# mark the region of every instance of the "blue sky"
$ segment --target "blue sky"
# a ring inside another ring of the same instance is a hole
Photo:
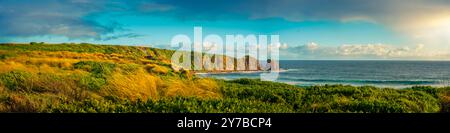
[[[0,0],[0,42],[48,42],[52,43],[73,42],[84,42],[104,44],[138,45],[160,47],[166,48],[174,35],[181,34],[192,35],[194,26],[202,26],[204,35],[217,34],[223,36],[230,34],[280,35],[280,41],[286,46],[282,48],[281,56],[284,59],[421,59],[444,60],[450,59],[450,2],[443,0],[380,0],[376,1],[368,0],[280,0],[194,0],[190,1],[180,0],[136,0],[132,1],[118,0],[43,0],[39,1],[29,0]]]

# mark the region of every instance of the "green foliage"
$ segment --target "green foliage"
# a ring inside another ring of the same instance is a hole
[[[33,42],[29,43],[31,44],[0,44],[0,50],[23,51],[66,51],[82,53],[96,53],[113,54],[111,53],[127,55],[130,58],[143,57],[148,54],[137,47],[124,46],[114,45],[99,45],[86,43],[76,44],[72,43],[68,44],[69,43],[57,44],[48,44]],[[161,57],[159,58],[171,57],[166,55],[173,51],[168,50],[164,50],[153,48],[151,50],[157,51],[158,55],[163,55],[166,57]],[[167,58],[165,59],[169,59],[171,58]]]
[[[237,79],[239,80],[225,81],[222,88],[224,96],[228,98],[233,98],[254,100],[273,103],[281,103],[285,104],[297,112],[361,112],[384,113],[418,112],[436,112],[440,109],[438,100],[432,95],[420,91],[406,90],[384,89],[366,86],[360,87],[337,85],[314,86],[305,89],[285,84],[259,81],[254,79]]]
[[[116,67],[116,64],[105,62],[84,61],[80,61],[80,62],[74,64],[74,68],[77,69],[81,69],[90,72],[91,74],[87,76],[82,76],[78,83],[81,88],[86,88],[89,90],[100,90],[103,86],[107,84],[107,77],[111,75]],[[125,71],[133,71],[133,69],[138,69],[134,67],[136,66],[128,65],[122,65],[122,69],[123,67]]]
[[[5,85],[8,89],[15,91],[18,90],[22,90],[31,89],[27,85],[26,83],[28,78],[31,78],[32,74],[24,71],[10,71],[12,72],[4,73],[0,74],[0,80],[4,86]]]
[[[42,109],[46,108],[46,105],[41,103],[41,101],[45,100],[41,97],[37,97],[31,94],[30,94],[23,93],[19,95],[17,94],[6,95],[3,100],[2,100],[9,112],[42,112]]]
[[[248,100],[228,99],[205,100],[196,98],[178,97],[174,98],[168,98],[155,101],[150,100],[146,101],[138,101],[134,102],[128,101],[123,101],[119,103],[105,100],[92,100],[76,101],[72,102],[49,107],[48,112],[72,113],[76,112],[81,113],[90,113],[121,112],[153,113],[222,113],[235,113],[246,112],[250,113],[267,112],[277,113],[290,112],[294,111],[283,104],[266,103],[264,102]]]
[[[441,105],[441,111],[439,112],[450,112],[450,87],[447,87],[439,89],[440,91],[439,98]]]
[[[422,91],[432,95],[434,96],[438,96],[439,95],[439,91],[441,90],[432,87],[430,86],[415,86],[413,87],[404,89],[407,90]]]
[[[30,45],[42,45],[46,43],[43,42],[39,42],[41,43],[35,42],[30,42]]]
[[[107,83],[105,78],[99,78],[91,76],[83,76],[79,81],[78,83],[81,88],[87,88],[89,90],[99,90]]]
[[[359,87],[339,85],[334,85],[316,86],[305,88],[279,83],[261,81],[254,79],[241,79],[232,81],[216,80],[221,87],[222,98],[216,99],[202,99],[191,97],[167,97],[157,100],[142,100],[132,101],[121,99],[115,96],[106,96],[102,99],[96,99],[86,98],[73,101],[74,100],[61,99],[55,104],[49,104],[44,106],[38,103],[21,102],[21,99],[30,99],[26,97],[20,97],[14,101],[19,105],[12,106],[17,111],[59,112],[63,113],[72,112],[86,113],[97,112],[141,112],[178,113],[252,113],[261,112],[265,113],[282,112],[290,113],[295,112],[315,112],[319,113],[332,112],[397,113],[432,112],[443,112],[448,111],[448,101],[444,102],[443,98],[449,94],[447,89],[439,89],[438,98],[428,92],[435,92],[427,88],[428,91],[405,89],[400,90],[384,88],[378,88],[367,86]],[[96,78],[92,76],[86,76],[81,78],[79,86],[84,86],[89,89],[94,90],[101,88],[104,82],[101,78]],[[12,73],[2,75],[1,77],[26,77],[24,72],[10,72]],[[6,98],[3,101],[10,104],[11,99]],[[443,90],[447,90],[446,95],[442,94]],[[23,78],[5,78],[8,79],[25,79]],[[12,86],[18,86],[18,83],[15,84],[11,82]]]
[[[99,78],[103,78],[111,74],[116,66],[115,64],[111,63],[103,62],[85,61],[81,61],[79,62],[74,64],[74,68],[76,69],[80,69],[85,70],[93,74],[94,77]]]
[[[316,86],[308,88],[303,98],[303,103],[302,112],[361,112],[384,113],[420,112],[437,112],[439,109],[439,104],[437,99],[431,95],[423,92],[417,91],[406,90],[384,89],[366,86],[360,87],[337,85],[333,85],[331,86]]]
[[[450,88],[442,88],[419,86],[403,89],[378,88],[369,86],[356,87],[354,86],[334,85],[315,86],[302,88],[302,87],[280,83],[261,81],[257,79],[219,80],[206,80],[199,82],[199,77],[194,76],[188,71],[173,72],[169,60],[174,51],[157,49],[126,46],[98,45],[84,43],[80,44],[49,44],[33,43],[27,44],[0,44],[0,63],[8,64],[3,60],[22,62],[9,58],[15,58],[16,54],[33,53],[29,51],[39,51],[45,54],[45,51],[66,51],[82,53],[94,53],[95,58],[82,60],[74,56],[77,61],[68,62],[67,69],[63,69],[57,65],[48,65],[53,68],[42,67],[39,62],[35,63],[22,63],[21,68],[27,71],[12,70],[0,73],[0,112],[57,112],[64,113],[73,112],[88,113],[92,112],[113,113],[132,112],[185,113],[189,112],[196,113],[308,113],[348,112],[355,113],[404,113],[427,112],[450,112]],[[137,100],[126,99],[122,95],[140,98],[134,91],[130,91],[131,87],[137,90],[150,81],[155,81],[142,90],[143,95],[155,88],[155,92],[163,94],[167,91],[175,95],[147,95],[147,99]],[[136,76],[136,72],[140,72],[141,76],[117,85],[122,89],[115,88],[109,83],[116,83],[129,76]],[[195,94],[195,89],[188,90],[195,86],[206,89]],[[153,79],[137,80],[142,76]],[[40,69],[50,69],[42,74]],[[195,97],[202,94],[206,97]],[[142,72],[137,70],[147,70]]]
[[[274,103],[294,103],[300,99],[302,95],[304,90],[299,88],[295,86],[279,83],[270,82],[264,81],[260,81],[253,79],[237,79],[239,80],[225,81],[222,86],[222,94],[228,98],[248,99]]]
[[[171,57],[175,51],[173,50],[160,49],[154,48],[147,48],[147,52],[149,56],[150,56],[154,59],[160,59],[158,60],[167,59],[171,59]]]
[[[417,86],[410,88],[406,88],[406,90],[408,90],[419,91],[424,92],[433,96],[434,97],[438,98],[440,105],[440,112],[450,112],[450,87],[438,88],[427,86]]]
[[[119,66],[121,70],[125,73],[132,73],[136,72],[139,68],[140,66],[136,64],[120,64]]]
[[[5,60],[9,58],[16,57],[17,56],[16,52],[12,51],[7,51],[5,52],[0,52],[0,60]]]

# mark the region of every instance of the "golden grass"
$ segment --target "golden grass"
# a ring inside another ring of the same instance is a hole
[[[0,94],[3,94],[6,90],[3,84],[0,82]]]
[[[443,92],[440,97],[441,105],[441,111],[444,112],[450,112],[450,91],[446,91],[448,92]]]
[[[208,99],[211,98],[220,98],[219,88],[217,84],[214,80],[205,78],[205,79],[188,80],[180,79],[172,79],[167,82],[166,83],[167,88],[165,88],[164,95],[170,97],[180,96],[189,97],[195,97]]]
[[[126,56],[118,54],[114,54],[92,53],[82,53],[63,51],[56,52],[42,51],[17,52],[12,52],[1,50],[0,49],[0,54],[11,53],[18,54],[18,56],[17,56],[6,60],[11,60],[25,63],[26,62],[34,64],[45,63],[46,63],[51,66],[53,66],[62,65],[57,63],[66,62],[77,62],[82,60],[85,61],[107,61],[119,63],[123,63],[140,62],[138,61],[130,58],[126,58]]]
[[[169,72],[169,68],[162,66],[161,66],[154,64],[147,64],[146,67],[147,71],[152,73],[163,74],[167,74]]]
[[[119,73],[114,73],[108,80],[108,84],[104,89],[103,87],[102,92],[101,92],[103,96],[115,96],[132,100],[143,99],[155,99],[159,98],[158,92],[157,88],[160,83],[160,79],[154,76],[147,74],[146,74],[144,70],[141,69],[136,72],[137,73],[126,75]]]
[[[8,112],[9,111],[7,105],[4,103],[0,103],[0,112]]]
[[[59,58],[49,57],[47,58],[29,58],[26,60],[23,61],[27,63],[28,64],[37,65],[41,65],[45,64],[53,67],[66,68],[66,69],[70,67],[71,65],[72,64],[81,61],[77,59],[69,59]]]
[[[338,97],[337,100],[338,103],[342,104],[346,104],[351,102],[351,101],[348,97],[344,96],[340,97]]]
[[[44,58],[50,57],[51,58],[55,58],[74,59],[90,59],[99,60],[108,59],[108,55],[107,54],[99,53],[82,53],[63,51],[54,52],[44,51],[30,51],[32,52],[28,52],[25,56],[29,57]]]
[[[165,97],[172,97],[177,96],[207,98],[221,98],[219,88],[216,82],[211,79],[192,79],[192,73],[184,71],[176,73],[190,77],[184,79],[177,76],[171,76],[161,79],[158,74],[168,75],[172,69],[164,65],[170,64],[170,60],[159,59],[157,60],[149,60],[144,57],[140,58],[129,58],[128,56],[119,54],[87,53],[82,53],[63,51],[58,52],[40,51],[32,51],[24,52],[0,50],[0,54],[13,54],[15,55],[0,61],[0,74],[18,70],[30,73],[31,76],[21,83],[23,87],[18,90],[10,90],[0,83],[0,97],[6,97],[6,102],[0,102],[0,113],[6,110],[16,112],[35,112],[39,109],[41,105],[53,104],[59,100],[56,99],[63,98],[69,100],[98,99],[102,99],[108,96],[112,96],[122,99],[135,100],[139,99],[144,100],[151,99],[156,100]],[[115,64],[119,64],[110,75],[106,75],[106,84],[102,86],[99,90],[88,90],[80,84],[81,78],[90,76],[89,72],[82,69],[74,69],[73,65],[81,61],[107,62]],[[42,97],[46,98],[51,97],[49,101],[45,101]]]
[[[7,110],[7,112],[39,112],[43,110],[41,109],[45,109],[46,105],[46,100],[38,96],[33,95],[35,94],[14,93],[11,93],[6,97],[7,101],[6,103],[3,103],[3,110]]]
[[[30,68],[26,66],[21,63],[13,61],[8,61],[6,62],[0,62],[0,73],[3,73],[15,70],[25,70],[30,69]]]

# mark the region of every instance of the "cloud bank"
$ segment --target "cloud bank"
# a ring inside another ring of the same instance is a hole
[[[20,1],[12,0],[2,0],[0,3],[0,23],[5,29],[0,32],[1,35],[18,36],[30,36],[44,34],[49,34],[64,35],[70,37],[97,37],[101,34],[112,32],[117,29],[119,25],[112,24],[108,25],[98,23],[89,16],[102,13],[115,12],[138,14],[158,15],[162,16],[173,17],[184,20],[204,20],[251,19],[282,18],[289,21],[304,21],[325,20],[346,22],[351,21],[366,21],[386,25],[397,31],[408,33],[412,36],[419,38],[425,36],[426,32],[430,32],[450,21],[450,1],[446,0],[365,0],[293,0],[242,0],[238,1],[218,0],[193,0],[189,1],[181,0],[137,0],[133,1],[117,0],[42,0],[38,2],[30,0],[24,0]]]
[[[307,44],[291,48],[283,49],[281,53],[285,58],[298,59],[434,59],[443,60],[450,59],[450,54],[443,52],[430,52],[426,50],[426,45],[420,44],[413,46],[396,46],[385,44],[346,44],[340,45],[336,47],[324,46],[320,46],[319,44],[311,42]]]

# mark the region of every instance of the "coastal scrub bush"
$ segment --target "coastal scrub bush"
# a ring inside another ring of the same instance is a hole
[[[0,60],[5,60],[9,58],[15,57],[18,55],[16,53],[10,52],[1,52],[0,50]]]
[[[82,76],[78,83],[78,84],[81,88],[85,88],[89,90],[99,90],[105,85],[106,85],[107,82],[105,78],[99,78],[95,76],[89,75],[85,75],[87,76]]]
[[[264,112],[273,113],[286,113],[293,112],[293,110],[284,104],[270,103],[263,102],[259,101],[245,100],[231,99],[204,99],[189,97],[174,97],[170,98],[166,98],[158,100],[136,101],[121,101],[120,103],[102,100],[92,100],[88,99],[81,101],[76,101],[69,103],[64,103],[56,105],[49,107],[45,112],[74,113],[96,113],[119,112],[153,113],[260,113]]]
[[[5,73],[0,74],[0,80],[4,86],[11,90],[16,91],[22,90],[26,90],[31,89],[28,83],[30,77],[31,79],[32,75],[30,72],[20,71],[16,70],[18,71],[12,71]]]
[[[450,111],[450,87],[445,87],[447,88],[443,88],[442,87],[441,92],[439,96],[439,98],[441,105],[441,109],[440,113],[441,112],[449,113]]]
[[[74,68],[77,69],[81,69],[89,72],[93,74],[93,76],[99,78],[103,78],[111,74],[116,66],[114,63],[103,62],[85,61],[81,61],[79,62],[74,64]]]
[[[264,81],[260,81],[257,79],[236,79],[238,80],[224,81],[222,83],[222,94],[226,97],[230,98],[247,99],[257,100],[267,102],[286,102],[292,104],[301,101],[301,96],[304,90],[298,87],[281,83],[268,82]]]
[[[400,90],[391,89],[385,88],[385,89],[366,86],[359,87],[339,85],[316,86],[308,88],[303,98],[303,106],[300,112],[361,112],[384,113],[418,112],[436,112],[440,109],[438,100],[431,95],[420,91]]]

